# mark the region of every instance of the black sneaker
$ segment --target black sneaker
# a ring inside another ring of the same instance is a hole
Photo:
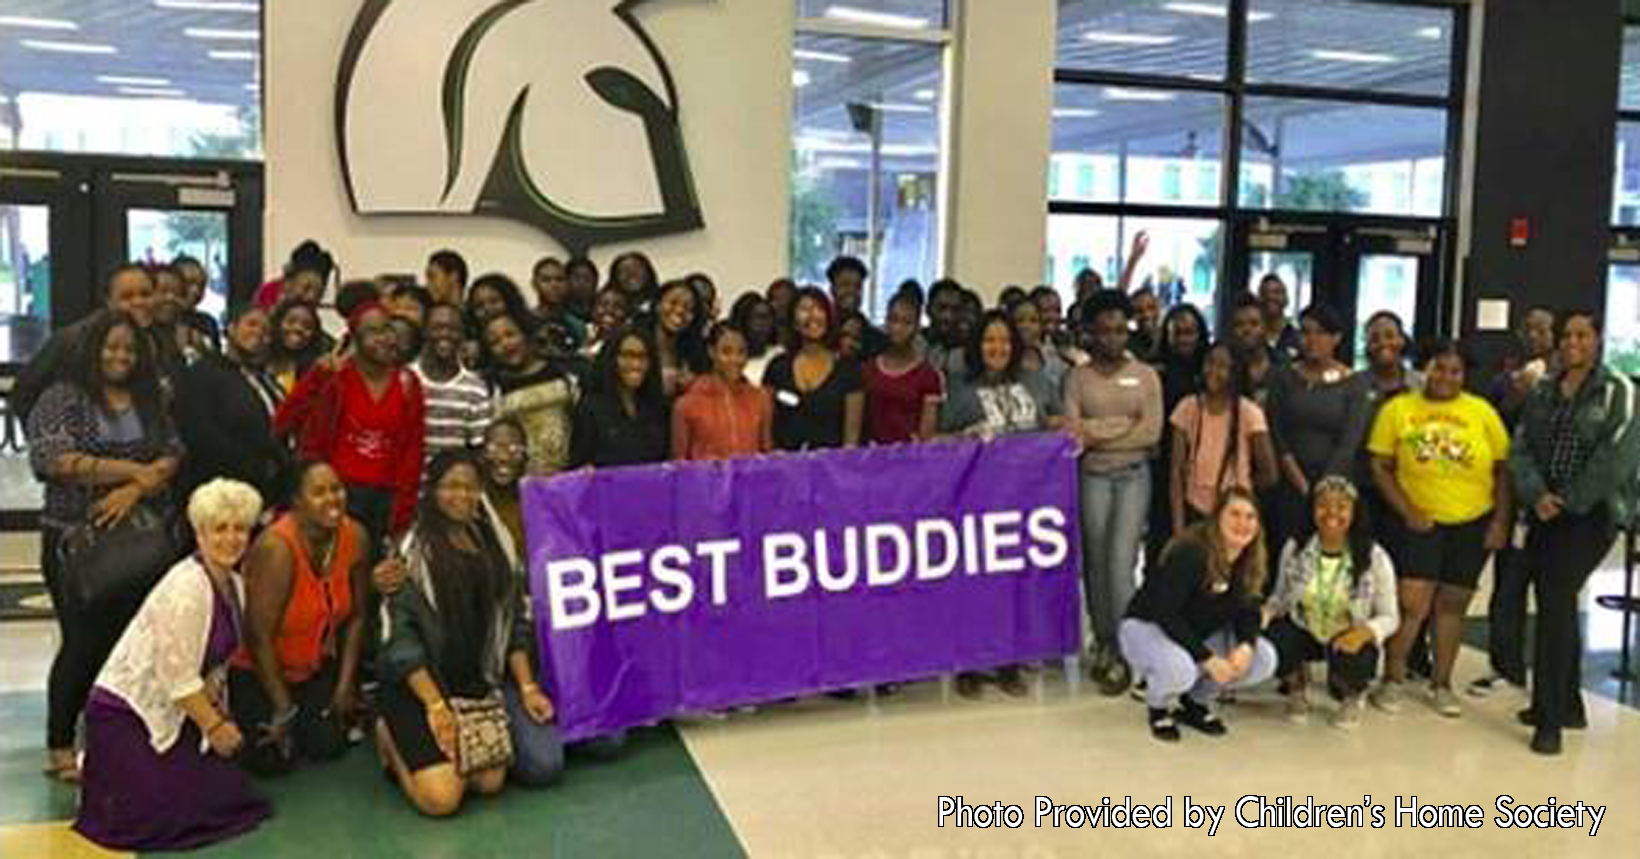
[[[1517,719],[1521,724],[1531,727],[1538,727],[1535,710],[1528,708],[1516,712]],[[1587,728],[1586,715],[1581,715],[1567,720],[1567,724],[1560,726],[1565,729],[1576,730],[1582,730]]]
[[[958,696],[968,699],[977,699],[982,693],[982,687],[984,676],[978,672],[962,672],[957,677],[955,683],[955,690]]]
[[[1540,727],[1535,730],[1529,746],[1533,752],[1543,755],[1560,755],[1562,748],[1561,732],[1559,729]]]
[[[1167,742],[1177,742],[1181,736],[1172,712],[1165,708],[1148,708],[1148,722],[1153,738]]]
[[[1113,656],[1105,664],[1100,672],[1094,676],[1094,682],[1100,693],[1108,697],[1119,696],[1127,690],[1133,680],[1131,670],[1123,658]]]
[[[1026,697],[1029,693],[1029,689],[1018,666],[1011,666],[999,670],[996,676],[996,684],[1003,692],[1011,697],[1018,698]]]
[[[1222,737],[1228,733],[1228,728],[1211,709],[1185,696],[1181,700],[1180,707],[1173,713],[1179,723],[1189,726],[1209,736]]]

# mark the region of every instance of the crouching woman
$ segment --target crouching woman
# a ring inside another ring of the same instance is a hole
[[[1350,730],[1359,724],[1364,693],[1378,674],[1381,650],[1400,624],[1393,565],[1386,550],[1374,543],[1357,488],[1346,478],[1332,474],[1318,482],[1312,492],[1314,535],[1307,539],[1290,541],[1283,549],[1277,586],[1264,612],[1273,621],[1266,632],[1279,654],[1279,673],[1286,679],[1288,719],[1299,723],[1308,719],[1310,706],[1307,694],[1308,662],[1326,661],[1328,669],[1328,691],[1340,703],[1332,718],[1334,726]]]
[[[388,598],[386,640],[381,656],[382,693],[376,739],[384,764],[418,810],[432,817],[455,814],[469,790],[488,795],[500,792],[512,764],[540,783],[561,770],[562,746],[553,720],[553,705],[535,682],[530,653],[534,638],[522,611],[522,589],[492,527],[481,513],[481,480],[477,463],[467,452],[453,451],[436,456],[429,468],[428,487],[415,526],[403,544],[405,583]]]
[[[1277,663],[1275,648],[1260,635],[1262,586],[1267,566],[1259,512],[1251,493],[1236,487],[1224,491],[1212,516],[1186,529],[1165,547],[1158,569],[1150,575],[1130,603],[1117,632],[1123,657],[1145,683],[1150,730],[1157,740],[1177,741],[1180,722],[1210,736],[1222,736],[1229,730],[1213,709],[1221,689],[1253,686],[1273,676]]]

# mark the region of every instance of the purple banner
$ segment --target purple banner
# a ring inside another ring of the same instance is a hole
[[[597,736],[672,716],[874,683],[904,680],[1070,654],[1079,647],[1079,543],[1075,442],[1058,433],[978,440],[581,472],[524,482],[531,590],[544,679],[566,740]]]

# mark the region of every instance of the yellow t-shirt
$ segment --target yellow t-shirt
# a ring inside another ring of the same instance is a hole
[[[1494,465],[1509,456],[1510,439],[1497,413],[1486,400],[1464,392],[1451,401],[1430,401],[1420,391],[1405,393],[1389,401],[1380,412],[1372,428],[1367,446],[1371,454],[1395,459],[1397,480],[1409,500],[1439,524],[1459,524],[1477,519],[1493,508]]]

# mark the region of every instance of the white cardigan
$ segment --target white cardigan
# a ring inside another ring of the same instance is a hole
[[[148,732],[153,750],[165,754],[178,740],[186,714],[177,702],[207,687],[200,670],[208,644],[214,611],[214,593],[209,574],[197,558],[190,556],[174,565],[150,593],[118,642],[96,680],[96,686],[120,698],[140,717]],[[201,737],[201,751],[208,749],[208,741]]]

